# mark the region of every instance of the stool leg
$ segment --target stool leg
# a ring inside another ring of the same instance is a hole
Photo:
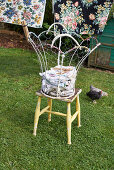
[[[39,118],[40,111],[41,97],[39,95],[38,100],[38,102],[36,108],[34,120],[34,128],[33,135],[36,136],[37,127]]]
[[[80,108],[79,95],[76,97],[76,111],[78,111],[77,120],[78,118],[78,127],[80,127],[81,126],[80,121]]]
[[[71,144],[71,103],[67,103],[67,134],[68,140],[68,144]]]
[[[49,98],[48,101],[48,106],[50,106],[49,109],[50,112],[52,109],[52,99]],[[52,112],[48,113],[48,122],[52,121],[51,120],[51,113]]]

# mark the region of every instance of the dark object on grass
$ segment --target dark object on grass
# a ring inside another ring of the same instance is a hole
[[[95,87],[91,85],[90,87],[90,91],[87,93],[85,94],[92,99],[95,104],[97,102],[94,100],[99,99],[103,96],[108,96],[108,93],[103,91],[102,90]]]
[[[103,91],[102,90],[95,87],[91,85],[90,87],[90,91],[94,91],[98,92],[102,91],[102,96],[108,96],[108,93]]]
[[[86,93],[88,97],[90,97],[93,101],[97,99],[100,99],[102,96],[102,91],[97,92],[97,91],[90,90],[88,93]]]

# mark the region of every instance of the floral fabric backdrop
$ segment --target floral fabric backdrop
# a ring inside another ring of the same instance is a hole
[[[0,0],[0,22],[3,22],[15,24],[21,24],[21,21],[25,20],[28,26],[37,28],[42,27],[43,20],[44,16],[46,1],[47,0]]]
[[[109,13],[110,10],[113,2],[113,0],[54,0],[54,10],[55,22],[59,22],[63,24],[68,30],[70,33],[75,32],[79,34],[101,34],[103,31],[107,21]],[[59,27],[60,28],[56,30],[60,30],[63,28]]]

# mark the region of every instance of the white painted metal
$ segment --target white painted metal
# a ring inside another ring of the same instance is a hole
[[[49,97],[50,96],[54,98],[61,98],[70,97],[74,95],[75,89],[75,85],[77,73],[78,72],[80,67],[85,60],[88,56],[90,54],[97,48],[99,47],[100,43],[96,43],[96,45],[91,49],[85,46],[85,41],[81,36],[76,34],[73,36],[69,34],[67,30],[62,24],[58,23],[55,23],[51,25],[47,31],[44,31],[37,36],[34,32],[29,32],[29,37],[28,41],[30,42],[34,49],[38,57],[39,63],[40,61],[41,71],[40,75],[42,78],[42,93]],[[66,33],[55,36],[55,32],[51,29],[56,26],[54,25],[61,25]],[[74,58],[75,58],[78,57],[78,62],[75,66],[73,65],[72,67],[72,62]],[[65,61],[68,57],[69,61],[68,66],[64,66]],[[57,56],[57,65],[54,60],[53,62],[52,56]],[[54,63],[53,67],[51,69],[50,66],[51,64]],[[91,39],[89,38],[88,37],[87,41]],[[67,43],[70,42],[69,44]]]

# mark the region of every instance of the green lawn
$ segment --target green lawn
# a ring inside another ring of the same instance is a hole
[[[114,109],[113,111],[114,91],[114,75],[108,72],[100,71],[93,69],[81,68],[77,78],[76,86],[83,89],[80,96],[81,110],[81,128],[77,128],[77,123],[75,120],[72,125],[72,145],[67,145],[66,120],[62,117],[52,115],[52,121],[48,124],[47,118],[47,114],[42,115],[39,120],[39,124],[36,138],[32,135],[33,129],[34,114],[36,106],[37,100],[35,93],[40,87],[39,65],[35,54],[21,49],[8,49],[0,48],[0,170],[74,170],[78,169],[87,170],[96,169],[110,170],[114,169],[113,164],[113,123],[114,125],[113,117]],[[97,104],[93,104],[90,99],[86,96],[86,92],[88,92],[90,84],[102,89],[108,93],[109,97],[104,97],[97,101]],[[55,101],[53,104],[53,110],[61,111],[65,113],[66,109],[66,103],[59,102]],[[72,105],[72,111],[75,112],[75,101]],[[47,100],[43,100],[42,106],[46,105]]]

